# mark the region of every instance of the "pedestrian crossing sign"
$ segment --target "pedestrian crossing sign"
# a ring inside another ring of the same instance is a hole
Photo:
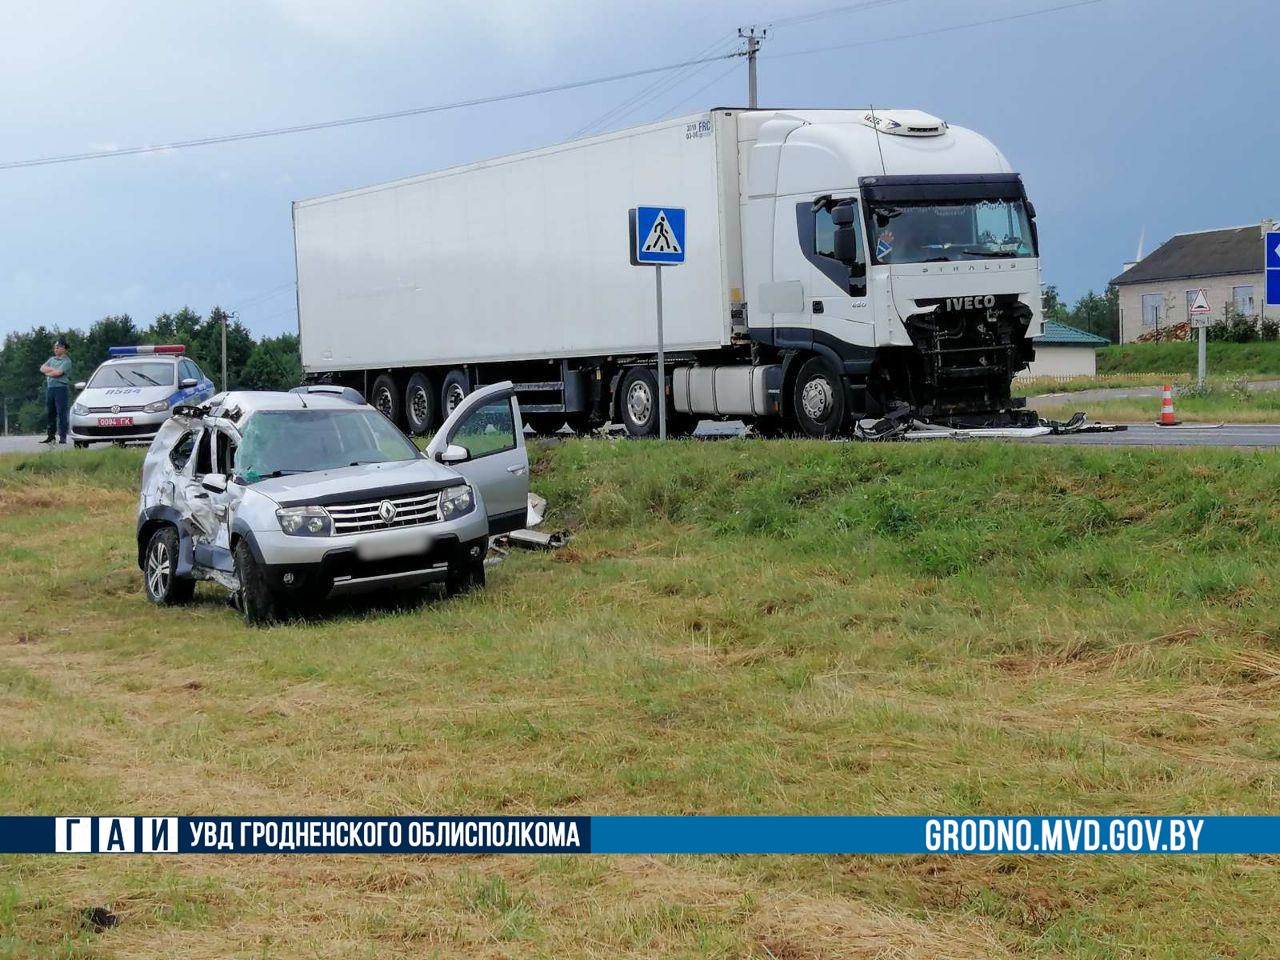
[[[675,265],[685,262],[685,210],[679,207],[667,206],[639,206],[629,211],[629,221],[631,264],[636,265]]]

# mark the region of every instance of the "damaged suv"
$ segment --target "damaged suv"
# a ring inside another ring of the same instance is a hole
[[[290,392],[228,392],[195,407],[179,407],[161,429],[145,458],[137,526],[138,560],[148,598],[159,605],[189,602],[197,580],[210,580],[228,588],[248,623],[268,623],[308,601],[348,592],[442,581],[450,596],[484,585],[484,560],[490,536],[525,527],[528,501],[528,460],[519,408],[509,381],[478,389],[461,401],[423,453],[385,417],[349,388],[313,385]]]

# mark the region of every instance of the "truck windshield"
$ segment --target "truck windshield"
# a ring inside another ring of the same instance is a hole
[[[174,363],[160,362],[145,362],[105,364],[97,369],[88,384],[88,388],[169,386],[174,384]]]
[[[951,200],[900,202],[880,202],[869,204],[868,215],[874,261],[878,264],[922,263],[1036,257],[1035,239],[1024,202],[1019,199],[993,199],[989,200]]]
[[[241,442],[236,452],[236,473],[246,483],[254,483],[265,478],[366,464],[412,460],[418,457],[418,449],[378,411],[357,409],[312,409],[264,411],[253,414],[243,426]]]

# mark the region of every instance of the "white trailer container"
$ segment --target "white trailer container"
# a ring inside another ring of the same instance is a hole
[[[731,342],[732,289],[741,289],[736,140],[731,116],[719,115],[720,136],[708,127],[682,119],[299,203],[294,206],[304,367],[309,371],[363,370],[387,366],[391,346],[396,365],[427,366],[653,351],[655,340],[653,272],[629,265],[626,211],[640,203],[660,203],[687,208],[687,257],[697,268],[668,270],[664,278],[665,336],[670,350],[714,350]]]
[[[1009,380],[1031,355],[1029,338],[1039,333],[1039,271],[1030,203],[1003,156],[984,138],[917,112],[719,110],[293,204],[302,362],[309,377],[354,385],[390,417],[423,433],[479,383],[513,379],[530,423],[549,428],[614,418],[639,436],[656,429],[658,402],[666,403],[677,428],[704,416],[743,416],[821,436],[839,433],[857,416],[882,414],[901,402],[931,413],[1009,419]],[[671,205],[686,209],[686,264],[664,271],[664,327],[669,376],[661,386],[654,375],[655,299],[652,271],[629,264],[626,212],[637,205]],[[921,240],[913,255],[893,253],[893,218]]]

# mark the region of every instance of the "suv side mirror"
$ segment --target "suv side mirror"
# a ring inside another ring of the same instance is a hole
[[[226,491],[228,482],[225,474],[213,473],[205,475],[201,480],[201,484],[202,488],[210,492],[217,493],[222,493]]]
[[[441,453],[439,459],[442,464],[448,465],[465,462],[470,459],[470,454],[468,449],[462,445],[450,443]]]
[[[186,389],[197,386],[199,382],[197,379],[188,377],[180,380],[179,385],[181,388]]]
[[[81,391],[85,389],[87,385],[87,381],[79,381],[74,384],[74,390]]]

